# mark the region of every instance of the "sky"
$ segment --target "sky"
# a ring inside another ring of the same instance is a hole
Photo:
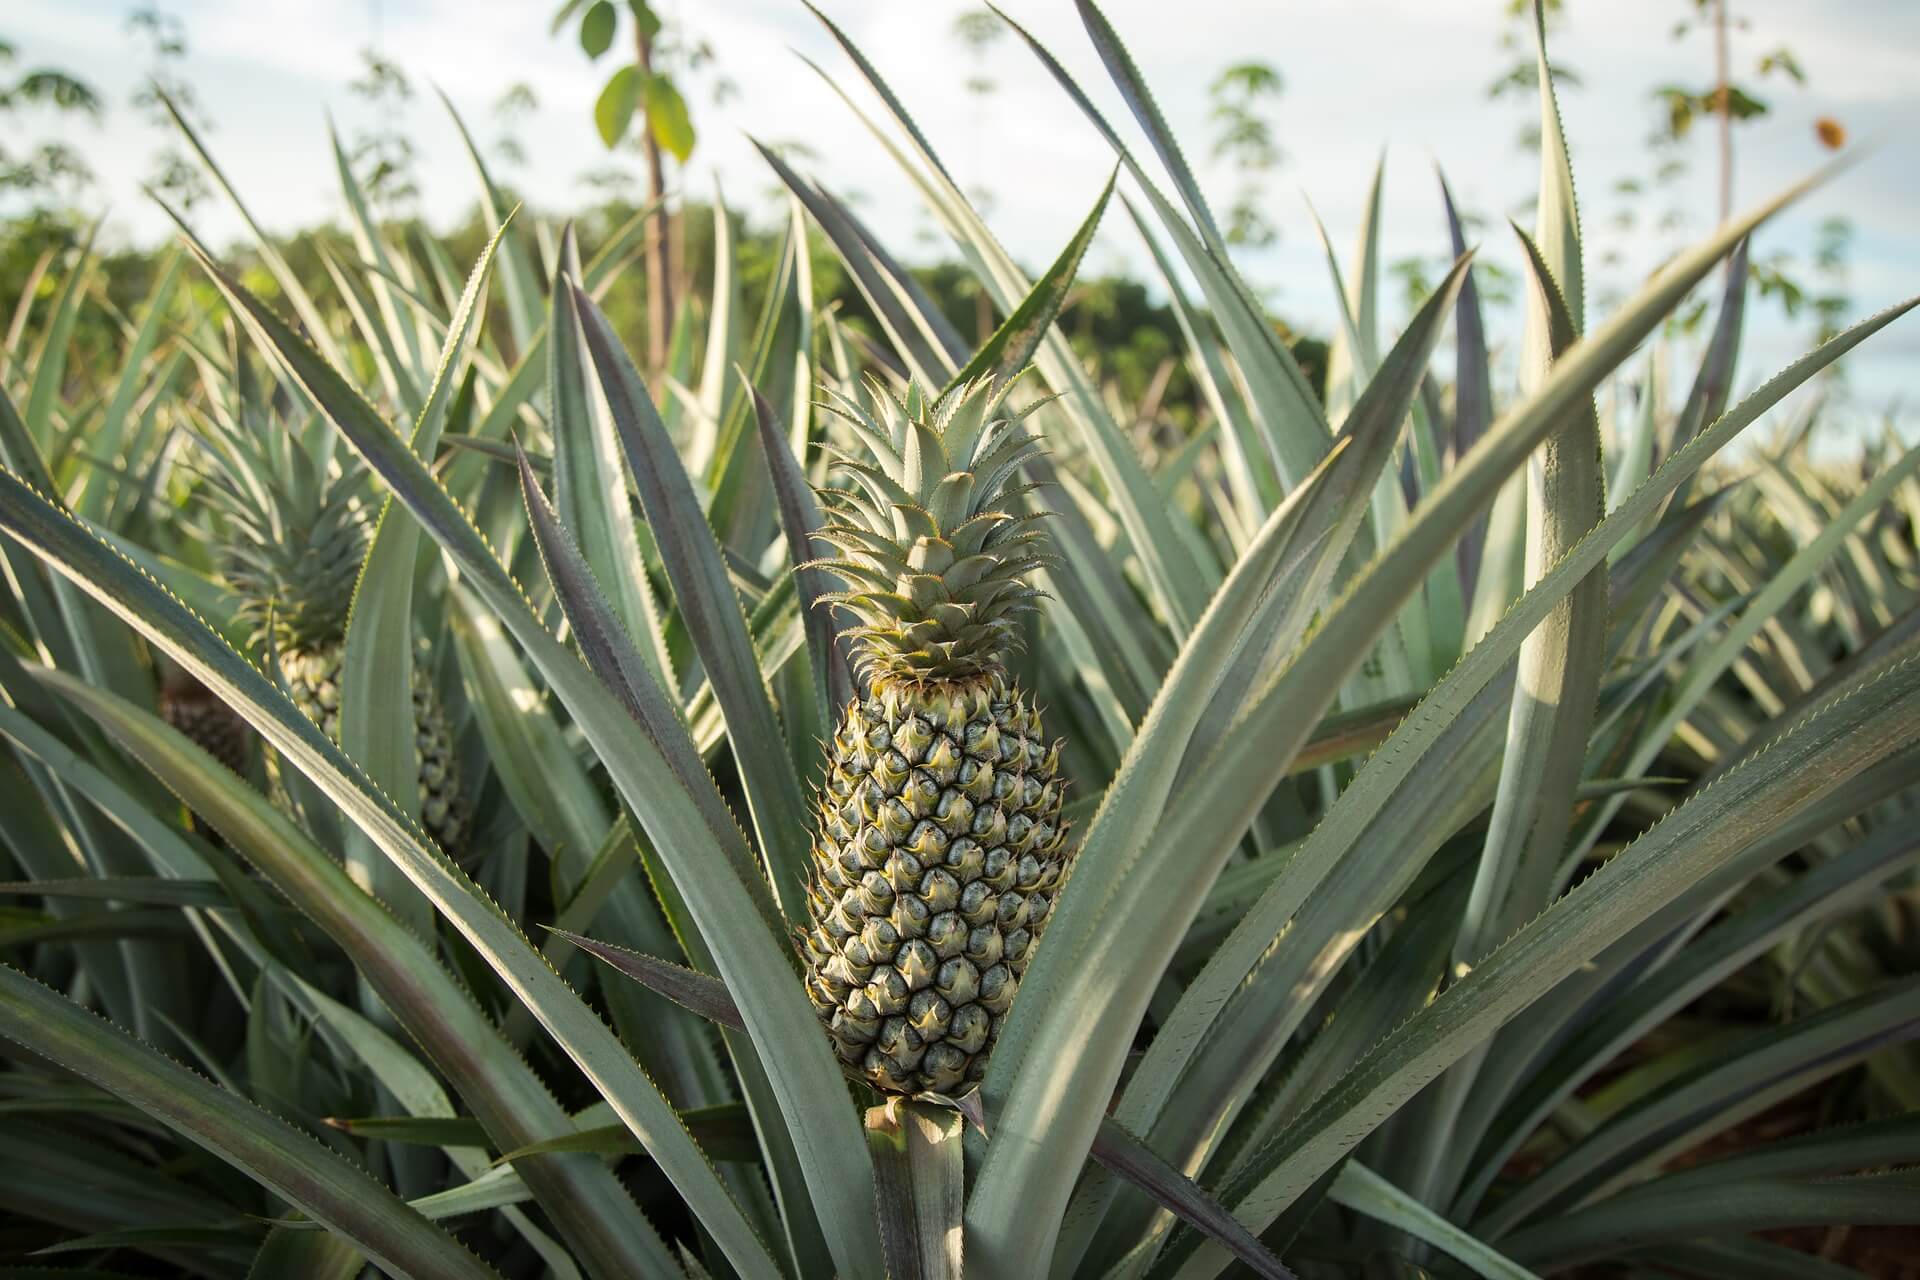
[[[1483,259],[1518,268],[1509,214],[1528,226],[1538,161],[1517,146],[1530,96],[1489,99],[1487,86],[1515,57],[1498,43],[1514,27],[1503,0],[1107,0],[1105,5],[1218,208],[1240,185],[1227,164],[1210,162],[1209,84],[1226,65],[1255,59],[1278,69],[1286,88],[1268,109],[1285,161],[1267,180],[1260,206],[1281,234],[1275,247],[1240,254],[1239,266],[1293,325],[1326,334],[1336,325],[1335,297],[1310,210],[1318,211],[1346,265],[1374,168],[1384,155],[1383,258],[1439,257],[1446,243],[1434,167],[1443,168],[1462,207],[1485,215]],[[188,42],[177,72],[194,86],[210,147],[267,229],[282,232],[342,214],[326,132],[329,118],[349,137],[372,121],[349,87],[369,46],[401,65],[422,91],[399,120],[419,149],[420,212],[444,228],[471,210],[476,185],[451,121],[426,86],[438,85],[482,138],[493,135],[491,106],[510,83],[529,84],[540,105],[519,127],[529,160],[504,174],[544,209],[572,208],[592,198],[582,174],[638,159],[600,146],[590,109],[616,55],[591,64],[571,35],[548,31],[556,0],[173,0]],[[1809,253],[1823,219],[1844,215],[1854,228],[1846,289],[1859,316],[1920,290],[1920,5],[1909,0],[1736,0],[1731,64],[1740,77],[1770,50],[1789,48],[1808,77],[1803,87],[1776,77],[1754,86],[1772,110],[1736,133],[1735,204],[1755,203],[1824,162],[1814,121],[1838,119],[1863,158],[1761,233],[1755,254]],[[991,191],[991,226],[1030,269],[1050,261],[1091,207],[1114,157],[1018,40],[1000,39],[977,60],[952,34],[965,0],[819,0],[888,79],[961,182]],[[800,0],[655,0],[664,18],[711,47],[715,59],[689,86],[700,143],[679,184],[700,196],[715,189],[764,222],[777,213],[772,176],[748,140],[806,143],[801,169],[848,196],[891,250],[916,261],[941,253],[912,188],[882,148],[800,55],[867,102],[855,71]],[[1690,170],[1665,193],[1640,199],[1641,228],[1616,230],[1618,180],[1646,176],[1656,86],[1709,82],[1712,48],[1703,34],[1671,38],[1693,0],[1567,0],[1551,54],[1580,77],[1560,95],[1587,234],[1591,299],[1629,289],[1685,238],[1702,236],[1717,218],[1710,129],[1680,150]],[[82,75],[109,101],[104,123],[51,125],[103,175],[88,201],[108,211],[108,239],[151,244],[167,234],[164,219],[138,189],[163,138],[129,102],[149,63],[127,26],[129,0],[9,0],[0,33],[17,47],[16,69],[53,64]],[[1005,0],[1003,7],[1053,51],[1143,154],[1145,149],[1068,0]],[[1906,319],[1849,357],[1853,420],[1884,414],[1904,396],[1920,350],[1920,320]],[[1752,310],[1739,380],[1753,385],[1809,346],[1813,323],[1762,301]],[[1117,209],[1100,229],[1089,267],[1150,273],[1138,236]],[[243,234],[230,210],[210,207],[195,221],[218,244]],[[1689,212],[1680,231],[1655,233],[1653,215],[1670,206]],[[984,99],[963,86],[983,75],[997,85]],[[1899,411],[1905,436],[1920,435],[1912,410]],[[720,76],[734,87],[723,104],[711,99]],[[1518,320],[1494,316],[1496,335]]]

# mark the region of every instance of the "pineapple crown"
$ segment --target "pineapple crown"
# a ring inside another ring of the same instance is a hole
[[[364,465],[339,449],[331,425],[315,418],[301,430],[286,416],[291,404],[263,392],[244,359],[236,351],[235,377],[214,400],[219,412],[196,423],[203,483],[197,491],[219,520],[219,567],[226,586],[238,599],[237,616],[251,628],[250,644],[280,652],[308,651],[335,642],[343,636],[358,575],[370,541],[367,518],[370,477]]]
[[[848,628],[861,674],[878,692],[890,685],[920,686],[987,680],[1003,673],[1005,657],[1017,642],[1016,623],[1044,594],[1027,583],[1026,574],[1053,561],[1038,525],[1047,513],[1014,514],[1012,500],[1033,486],[1011,484],[1022,465],[1042,451],[1039,442],[1001,411],[1008,387],[983,378],[932,397],[912,383],[902,399],[877,383],[870,384],[871,411],[837,392],[822,406],[842,418],[865,449],[859,458],[830,448],[836,467],[854,480],[852,487],[820,491],[827,518],[817,537],[841,553],[814,564],[840,579],[846,589],[822,598],[852,615],[857,624]]]

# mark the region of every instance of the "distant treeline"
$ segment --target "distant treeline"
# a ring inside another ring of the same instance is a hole
[[[1182,435],[1206,414],[1186,366],[1185,347],[1172,308],[1153,299],[1146,283],[1125,275],[1082,276],[1060,321],[1101,387],[1118,409],[1144,427],[1165,423]],[[132,312],[152,287],[161,258],[159,245],[99,251],[91,293],[108,305],[81,309],[68,376],[83,381],[95,361],[114,361],[121,338],[115,318]],[[30,283],[43,298],[58,284],[57,254],[86,237],[88,224],[76,213],[41,212],[0,224],[0,324],[15,320],[19,301]],[[713,276],[714,222],[712,205],[695,202],[676,210],[673,229],[678,296],[691,299],[690,319],[702,333]],[[998,321],[966,267],[954,260],[916,268],[913,274],[964,337],[977,341]],[[732,214],[736,277],[746,317],[757,316],[776,262],[779,235]],[[864,300],[826,241],[815,231],[811,245],[815,305],[834,308],[851,327],[872,336],[881,332]],[[322,247],[346,243],[346,229],[323,224],[280,239],[276,246],[304,285],[320,297],[335,292],[322,259]],[[622,274],[604,301],[605,311],[637,347],[644,328],[645,289],[639,261]],[[634,214],[635,205],[617,199],[584,209],[575,220],[583,254],[589,255]],[[477,210],[439,240],[449,258],[463,269],[479,255],[489,231]],[[1318,392],[1324,385],[1326,346],[1275,319],[1275,328],[1289,344]],[[278,288],[249,244],[229,245],[228,257],[264,296],[277,296]],[[420,237],[432,233],[416,221],[389,225],[389,240],[420,255]],[[26,320],[24,351],[33,350],[34,329],[49,309],[41,305]],[[220,306],[210,291],[190,293],[197,305]]]

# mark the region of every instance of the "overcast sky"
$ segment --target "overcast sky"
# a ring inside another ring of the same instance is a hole
[[[1520,96],[1490,102],[1486,86],[1513,57],[1496,46],[1508,23],[1504,0],[1108,0],[1106,6],[1219,206],[1229,202],[1238,179],[1209,163],[1208,84],[1227,63],[1261,59],[1281,71],[1286,91],[1270,110],[1286,162],[1270,182],[1264,208],[1282,235],[1277,248],[1244,254],[1240,265],[1291,321],[1327,333],[1333,324],[1331,287],[1305,202],[1310,197],[1346,260],[1374,163],[1386,148],[1385,258],[1439,254],[1445,242],[1433,171],[1443,165],[1462,206],[1489,215],[1486,254],[1517,263],[1500,218],[1531,198],[1538,164],[1515,146],[1527,113]],[[581,174],[632,158],[607,154],[594,133],[589,112],[615,56],[591,65],[571,37],[548,34],[554,0],[340,0],[174,0],[190,49],[179,71],[195,86],[213,150],[268,228],[285,231],[341,213],[325,131],[329,111],[347,135],[367,124],[367,111],[347,88],[368,45],[446,91],[478,135],[491,135],[490,105],[514,81],[532,86],[540,107],[520,129],[531,158],[506,174],[544,209],[565,209],[589,198]],[[1909,0],[1740,0],[1732,63],[1744,75],[1765,52],[1788,46],[1808,74],[1805,88],[1777,79],[1756,86],[1772,112],[1737,134],[1736,203],[1754,202],[1822,162],[1813,122],[1832,116],[1871,154],[1765,233],[1756,252],[1808,251],[1821,220],[1842,213],[1855,225],[1849,288],[1859,315],[1920,289],[1920,4]],[[1019,43],[1002,39],[977,64],[952,35],[957,0],[821,0],[892,83],[961,180],[992,191],[991,224],[1018,257],[1035,267],[1051,258],[1091,206],[1113,158]],[[857,76],[799,0],[655,0],[660,12],[712,46],[717,62],[691,92],[701,141],[684,185],[704,194],[717,178],[730,200],[766,218],[772,178],[745,139],[803,140],[816,154],[801,165],[841,194],[858,193],[867,220],[896,253],[921,259],[936,253],[911,188],[851,113],[794,53],[805,53],[851,89]],[[1569,0],[1552,52],[1583,81],[1561,95],[1593,261],[1590,298],[1632,284],[1674,246],[1671,236],[1611,232],[1617,179],[1646,176],[1655,86],[1708,82],[1712,55],[1705,37],[1669,38],[1692,0]],[[0,35],[18,46],[19,66],[58,64],[89,79],[111,104],[104,125],[63,128],[104,178],[93,199],[111,207],[110,234],[147,243],[164,234],[163,222],[137,189],[160,137],[127,103],[147,64],[126,23],[128,0],[9,0]],[[423,213],[444,227],[472,207],[474,183],[446,113],[424,92],[401,121],[419,146]],[[1115,121],[1131,126],[1067,0],[1007,0],[1004,7],[1052,49]],[[1877,410],[1903,394],[1920,349],[1920,321],[1907,320],[1851,358],[1857,398]],[[1788,322],[1768,303],[1751,326],[1741,382],[1756,382],[1805,347],[1812,321]],[[1699,130],[1678,195],[1697,237],[1715,218],[1709,130]],[[1126,218],[1114,214],[1101,231],[1092,266],[1141,268],[1143,254]],[[241,233],[230,213],[211,209],[198,220],[217,243]],[[723,106],[709,101],[716,71],[738,90]],[[999,87],[983,101],[962,86],[982,73]],[[1676,200],[1643,199],[1646,220]],[[1597,262],[1610,249],[1622,256],[1611,270]]]

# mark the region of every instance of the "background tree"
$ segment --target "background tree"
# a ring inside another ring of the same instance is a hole
[[[0,141],[0,199],[10,195],[22,199],[29,214],[70,205],[94,177],[78,151],[57,139],[43,139],[17,151],[27,127],[24,117],[82,117],[97,123],[104,113],[100,96],[85,82],[64,70],[41,66],[10,74],[19,54],[13,42],[0,37],[0,120],[8,121],[4,141]]]
[[[195,89],[181,71],[188,50],[185,20],[154,2],[136,6],[127,19],[126,32],[145,48],[146,80],[132,95],[130,104],[162,134],[163,142],[156,153],[145,185],[182,213],[188,212],[211,193],[205,176],[179,144],[179,133],[166,108],[167,101],[202,133],[211,131],[212,123],[201,110]]]
[[[524,167],[528,159],[528,153],[520,131],[538,107],[538,98],[532,87],[524,82],[516,82],[503,91],[492,104],[491,111],[495,129],[491,152],[502,164],[517,168]]]
[[[986,140],[990,135],[988,109],[999,85],[987,67],[992,48],[1008,30],[998,15],[986,8],[965,11],[956,18],[951,33],[965,50],[971,67],[962,84],[970,103],[969,154],[970,181],[966,193],[983,218],[991,217],[997,199],[985,176],[992,168],[986,157]],[[993,310],[985,291],[970,276],[961,281],[961,289],[970,297],[975,332],[982,342],[993,330]],[[923,221],[917,237],[926,243],[938,240],[930,224]]]
[[[645,162],[647,199],[659,207],[645,230],[643,249],[647,286],[647,363],[656,371],[666,364],[672,327],[675,294],[666,198],[666,157],[684,165],[692,154],[697,139],[687,103],[668,67],[662,42],[663,23],[646,0],[628,0],[626,7],[632,21],[633,61],[614,70],[594,104],[594,120],[602,141],[611,151],[628,138],[638,120],[637,143]],[[579,43],[589,58],[597,61],[613,47],[620,23],[620,9],[609,0],[566,0],[552,22],[555,34],[576,20]]]
[[[1227,211],[1225,234],[1229,243],[1258,248],[1269,246],[1278,240],[1278,230],[1264,212],[1268,176],[1284,162],[1284,154],[1274,139],[1272,123],[1260,109],[1283,92],[1284,81],[1273,66],[1258,61],[1231,64],[1217,76],[1210,87],[1211,116],[1215,126],[1213,157],[1230,165],[1239,179],[1239,187]]]
[[[402,214],[419,195],[416,177],[416,147],[402,126],[402,118],[414,96],[414,88],[402,68],[371,47],[362,50],[363,73],[348,86],[373,112],[374,124],[357,132],[349,153],[360,183],[371,203],[390,217]]]

